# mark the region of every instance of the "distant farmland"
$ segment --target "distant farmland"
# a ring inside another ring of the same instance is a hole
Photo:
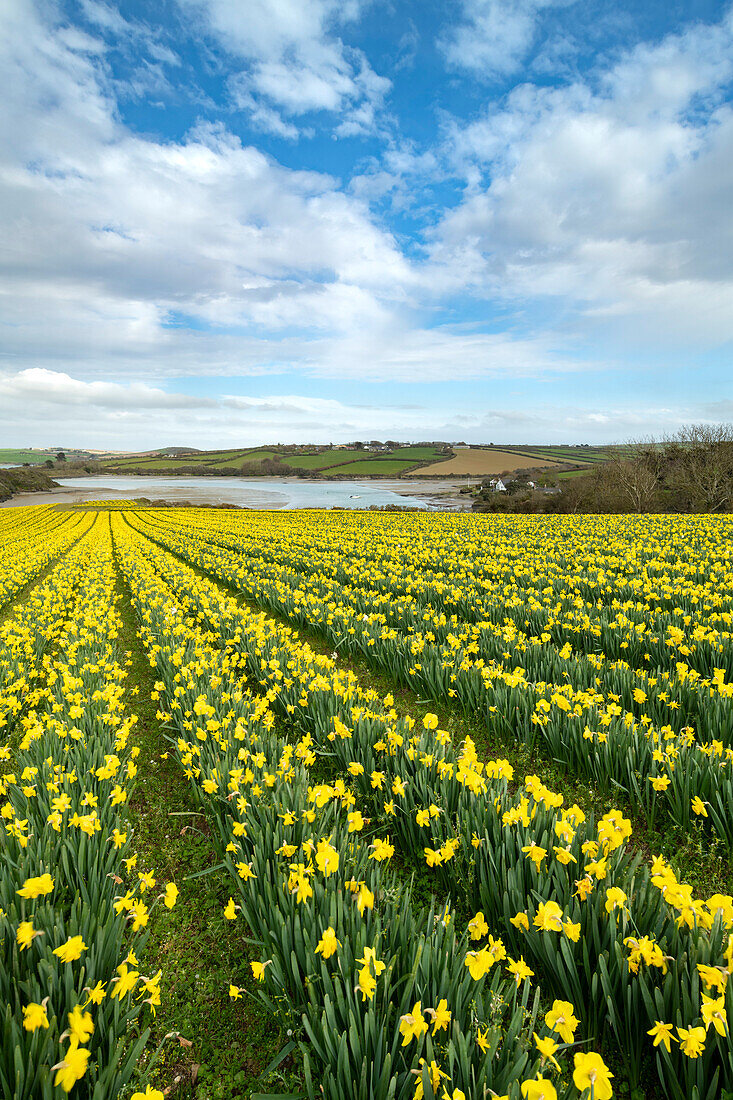
[[[0,451],[0,465],[9,464],[16,464],[20,465],[26,463],[33,465],[37,465],[41,464],[53,456],[49,453],[24,449],[2,448]]]
[[[427,475],[429,474],[489,476],[495,476],[507,471],[538,466],[553,468],[559,464],[546,459],[493,448],[461,450],[450,460],[424,468],[420,472]]]
[[[326,479],[359,477],[394,478],[403,476],[430,477],[486,477],[533,468],[560,473],[575,470],[585,471],[609,459],[608,449],[577,446],[542,446],[462,447],[452,451],[447,443],[398,446],[383,450],[372,450],[367,447],[265,446],[236,449],[185,452],[181,449],[100,458],[96,471],[103,473],[198,476],[301,476]],[[64,470],[56,465],[53,476],[63,476]]]
[[[49,460],[54,461],[59,449],[0,448],[0,466],[12,464],[23,465],[41,465]],[[83,450],[64,450],[65,458],[72,460],[86,460],[90,458],[91,452]]]
[[[429,475],[435,474],[459,476],[496,476],[502,473],[531,468],[554,469],[571,464],[583,466],[581,472],[597,462],[607,461],[608,455],[601,451],[578,447],[548,447],[526,448],[528,449],[510,448],[501,449],[492,447],[461,449],[450,460],[420,469],[420,474]]]
[[[173,457],[142,455],[104,461],[101,466],[103,472],[147,474],[174,474],[268,476],[277,476],[279,466],[284,474],[302,473],[308,476],[329,478],[351,476],[397,477],[425,466],[442,466],[441,459],[450,459],[451,452],[445,453],[439,445],[416,446],[396,447],[392,451],[372,452],[365,448],[294,449],[284,448],[256,448],[222,451],[204,451]]]

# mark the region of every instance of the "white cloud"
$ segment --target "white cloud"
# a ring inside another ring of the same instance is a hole
[[[297,0],[248,0],[248,4],[231,3],[227,0],[180,0],[188,13],[198,12],[229,50],[248,58],[285,56],[290,50],[314,58],[332,58],[339,43],[333,32],[339,24],[343,25],[360,17],[364,4],[352,2],[345,5],[338,0],[311,0],[307,4]]]
[[[192,317],[199,327],[235,327],[254,344],[266,337],[265,326],[336,334],[384,316],[415,282],[414,273],[389,233],[375,224],[364,201],[341,192],[333,178],[314,172],[288,171],[218,126],[201,126],[183,141],[165,143],[132,134],[119,123],[104,72],[98,68],[95,41],[86,36],[69,43],[54,24],[42,24],[32,9],[17,0],[9,0],[1,12],[0,61],[5,109],[0,118],[0,204],[4,251],[13,263],[0,272],[0,306],[5,322],[4,354],[48,366],[48,358],[115,360],[145,356],[151,370],[185,339],[162,326],[171,313]],[[203,334],[188,334],[188,370],[209,354]],[[237,350],[231,349],[226,369],[236,372]],[[260,343],[260,362],[269,356]]]
[[[11,426],[4,436],[7,445],[46,446],[50,438],[66,446],[134,450],[170,445],[192,445],[200,448],[256,445],[268,442],[340,442],[366,438],[431,439],[525,443],[612,442],[647,434],[668,435],[690,421],[716,422],[730,415],[730,402],[701,403],[684,407],[675,405],[595,406],[541,404],[537,407],[462,404],[459,398],[444,405],[358,404],[300,394],[261,396],[226,394],[212,398],[164,391],[142,384],[123,385],[89,382],[58,372],[27,370],[0,380],[0,395]]]
[[[286,122],[279,111],[258,101],[248,90],[248,81],[242,81],[241,76],[232,78],[229,85],[235,104],[241,110],[247,113],[250,126],[258,131],[275,134],[279,137],[289,140],[296,140],[301,135],[301,131],[292,123]]]
[[[164,391],[142,383],[122,384],[89,381],[45,369],[29,369],[0,379],[0,396],[11,429],[5,434],[6,442],[22,441],[24,445],[41,445],[52,436],[66,445],[130,449],[166,445],[194,444],[198,447],[259,444],[264,441],[303,442],[345,441],[366,433],[372,437],[377,429],[384,426],[385,416],[410,436],[419,435],[424,410],[374,407],[297,394],[263,397],[226,394],[213,398]]]
[[[336,111],[345,97],[349,97],[356,91],[350,73],[339,67],[333,66],[322,71],[311,69],[293,70],[286,61],[270,61],[256,63],[251,79],[258,92],[279,105],[289,114],[298,115],[315,110]]]
[[[176,91],[165,70],[165,66],[180,68],[180,58],[160,38],[159,30],[142,21],[126,19],[115,5],[98,0],[80,0],[81,13],[98,37],[87,36],[89,51],[104,55],[112,48],[126,55],[132,63],[130,71],[124,80],[116,80],[107,72],[109,86],[120,99],[151,100],[155,97],[168,100],[176,97]],[[75,27],[59,25],[56,32],[71,48],[78,48],[73,37],[80,33]]]
[[[343,378],[345,370],[358,378],[376,381],[396,380],[417,382],[434,382],[449,378],[455,381],[483,378],[530,378],[547,373],[563,373],[590,369],[590,364],[570,357],[564,352],[554,348],[549,338],[523,338],[475,331],[469,326],[437,326],[430,330],[393,326],[385,328],[367,328],[353,335],[313,346],[313,372],[322,377]]]
[[[235,395],[224,395],[221,399],[222,406],[233,409],[252,411],[256,413],[283,413],[305,418],[321,420],[331,418],[337,420],[346,416],[347,406],[336,399],[323,399],[297,395],[261,397],[251,397]]]
[[[81,0],[81,8],[88,21],[94,25],[117,34],[126,34],[130,32],[131,24],[122,16],[117,8],[100,0]]]
[[[360,164],[360,172],[352,176],[349,185],[349,191],[358,197],[374,202],[388,196],[392,211],[414,210],[423,218],[427,212],[425,187],[435,187],[446,180],[447,174],[445,165],[434,150],[418,151],[412,142],[404,141],[399,144],[391,143],[383,149],[379,157],[373,157]]]
[[[216,407],[214,399],[196,397],[178,393],[168,393],[141,383],[120,384],[112,382],[86,381],[42,368],[30,368],[8,377],[0,377],[0,396],[7,402],[33,403],[34,412],[41,415],[45,406],[56,409],[76,406],[86,410],[93,409],[135,411],[141,410],[176,411],[192,408]]]
[[[375,73],[361,51],[345,46],[338,33],[341,26],[358,18],[364,5],[354,0],[347,5],[335,0],[250,0],[245,5],[223,0],[178,0],[188,11],[196,13],[206,31],[214,35],[229,55],[245,62],[247,66],[230,81],[234,102],[242,110],[250,112],[257,126],[262,128],[269,120],[271,132],[290,138],[290,131],[284,132],[274,121],[281,112],[294,118],[313,111],[336,113],[344,116],[336,131],[341,137],[372,131],[378,126],[377,114],[391,85],[389,80]]]
[[[606,70],[562,88],[518,87],[501,106],[469,126],[454,126],[443,150],[424,150],[390,138],[379,161],[362,162],[350,188],[323,172],[289,170],[218,124],[200,124],[176,141],[137,134],[123,124],[109,60],[109,42],[120,30],[111,4],[86,0],[91,34],[67,25],[52,5],[10,0],[0,7],[0,218],[4,258],[0,263],[2,369],[15,372],[14,389],[0,389],[9,424],[40,432],[65,423],[80,433],[129,431],[143,446],[157,442],[162,410],[183,433],[201,430],[207,441],[296,437],[306,429],[320,439],[380,434],[393,423],[415,436],[451,437],[450,416],[477,417],[474,409],[431,412],[424,426],[404,410],[370,412],[308,398],[201,399],[167,393],[164,378],[291,374],[331,379],[337,397],[353,378],[380,383],[541,377],[593,369],[578,337],[601,333],[606,368],[621,360],[620,348],[693,336],[700,348],[732,334],[733,230],[731,223],[733,116],[719,97],[731,70],[731,20],[633,50]],[[253,0],[251,5],[190,1],[244,71],[232,86],[256,126],[294,140],[305,103],[333,113],[335,132],[343,135],[378,128],[384,81],[339,36],[347,19],[359,18],[360,5]],[[393,236],[368,205],[384,197],[415,216],[438,221],[426,264],[417,231]],[[462,315],[450,295],[498,300],[496,332],[439,321]],[[563,335],[534,335],[525,305],[555,295],[565,313]],[[494,410],[497,417],[527,418],[527,437],[551,431],[555,414],[534,420],[532,386],[513,410]],[[458,208],[441,217],[439,187],[451,171],[467,182]],[[102,410],[90,425],[83,408]],[[63,410],[36,420],[34,410]],[[578,431],[591,430],[579,412]]]
[[[441,39],[440,44],[449,62],[455,67],[470,70],[478,79],[490,80],[512,73],[517,69],[534,44],[538,22],[544,9],[574,3],[576,0],[462,0],[463,20]]]
[[[73,371],[78,364],[87,378],[113,370],[120,376],[149,378],[188,374],[247,374],[298,369],[335,378],[412,379],[530,373],[574,366],[546,341],[467,333],[445,327],[424,329],[411,323],[413,303],[424,290],[423,277],[388,232],[374,222],[364,199],[342,192],[332,178],[315,172],[288,171],[220,126],[201,125],[183,141],[165,143],[132,134],[120,124],[95,62],[94,41],[64,46],[54,27],[41,24],[23,4],[5,10],[0,52],[15,116],[0,119],[0,203],[4,248],[13,258],[12,271],[0,272],[0,310],[4,321],[3,348],[6,364]],[[399,173],[415,167],[414,155],[394,149],[387,162]]]
[[[494,409],[457,413],[446,418],[443,432],[452,440],[465,437],[468,442],[479,442],[539,444],[585,443],[598,444],[616,443],[652,436],[659,439],[672,437],[682,426],[692,423],[719,423],[726,419],[725,403],[678,405],[636,403],[632,406],[619,403],[598,408],[568,404],[556,405],[546,403],[534,408]]]
[[[470,182],[464,201],[444,218],[436,236],[434,259],[463,284],[472,282],[482,292],[527,298],[547,295],[582,304],[595,319],[625,317],[639,337],[682,337],[708,345],[733,337],[733,224],[729,199],[733,189],[733,110],[721,100],[733,72],[733,17],[729,14],[714,27],[695,26],[658,44],[634,48],[603,74],[556,89],[519,85],[507,98],[504,107],[465,127],[455,123],[449,139],[451,160]]]

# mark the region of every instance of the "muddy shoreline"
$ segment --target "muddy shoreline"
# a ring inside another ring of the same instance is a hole
[[[380,479],[368,478],[334,482],[273,477],[260,479],[253,478],[229,479],[227,485],[217,478],[172,479],[136,476],[134,486],[117,487],[115,481],[133,481],[132,477],[118,479],[111,475],[91,475],[82,479],[84,486],[72,486],[62,481],[58,489],[19,494],[2,503],[0,507],[20,507],[78,503],[87,500],[116,500],[144,498],[197,505],[233,505],[256,510],[268,510],[347,507],[351,510],[367,510],[371,507],[419,507],[439,511],[462,511],[470,509],[470,498],[458,490],[468,482],[466,478],[424,479]],[[303,485],[308,486],[307,499],[303,500]]]

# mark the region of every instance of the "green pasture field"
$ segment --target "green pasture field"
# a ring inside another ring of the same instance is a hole
[[[578,462],[591,464],[608,460],[608,453],[602,450],[570,447],[549,447],[539,448],[535,453],[549,460]]]
[[[132,471],[138,469],[149,470],[159,472],[164,472],[168,470],[174,471],[187,468],[193,465],[199,465],[191,460],[165,459],[153,459],[148,461],[127,462],[124,464],[114,464],[106,465],[105,469],[111,472],[118,470],[127,470]]]
[[[416,464],[415,461],[395,460],[388,459],[384,460],[373,459],[369,461],[361,461],[349,463],[324,472],[324,476],[334,476],[345,475],[357,477],[362,476],[375,476],[394,477],[399,475]]]
[[[338,466],[350,463],[353,459],[353,453],[346,454],[341,451],[326,451],[316,454],[283,456],[283,461],[290,467],[316,471],[334,466]]]
[[[329,470],[334,467],[372,462],[382,464],[386,462],[394,463],[398,462],[404,465],[435,461],[442,457],[438,451],[432,448],[401,448],[383,457],[359,450],[335,450],[322,453],[318,455],[294,456],[286,460],[290,465],[304,468]]]
[[[251,454],[261,450],[261,448],[240,448],[219,452],[205,451],[200,454],[192,457],[196,457],[207,463],[212,462],[223,462],[229,460],[243,460]]]
[[[213,468],[236,465],[240,465],[245,461],[249,460],[249,452],[234,452],[232,456],[223,458],[205,452],[188,456],[171,458],[152,457],[140,458],[127,458],[123,460],[111,460],[104,463],[105,469],[122,469],[143,468],[156,470],[185,468],[193,466],[206,466]],[[253,452],[253,461],[259,461],[264,457],[271,457],[272,452]]]
[[[160,460],[154,458],[141,457],[137,458],[114,459],[103,460],[101,464],[103,469],[111,470],[137,468],[147,466]],[[176,460],[166,460],[166,465],[172,465]]]
[[[55,457],[48,453],[43,453],[36,451],[7,448],[2,448],[0,451],[0,464],[19,463],[41,464],[51,457]]]
[[[210,461],[210,456],[202,456],[202,462],[197,464],[205,465],[208,469],[223,469],[235,467],[240,467],[244,464],[257,463],[267,459],[274,459],[279,453],[273,450],[257,450],[257,451],[237,453],[234,457],[219,459],[215,461]],[[283,461],[287,463],[285,456],[281,456]]]
[[[589,468],[575,470],[563,471],[557,474],[558,479],[566,480],[579,477],[580,476],[587,476],[590,472]]]
[[[107,460],[102,463],[103,469],[110,472],[138,470],[157,473],[172,472],[194,466],[204,467],[212,473],[280,457],[284,465],[330,476],[344,473],[395,476],[415,465],[439,461],[443,456],[438,449],[430,446],[411,446],[397,449],[384,457],[361,449],[327,449],[313,453],[294,454],[276,448],[222,451],[207,451],[192,455],[169,458],[150,456]]]
[[[398,449],[394,453],[394,457],[408,458],[412,461],[427,462],[432,462],[449,456],[443,455],[438,449],[431,447],[425,447],[413,446]]]

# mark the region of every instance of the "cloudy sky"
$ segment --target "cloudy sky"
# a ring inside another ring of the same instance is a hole
[[[733,8],[710,0],[148,0],[1,0],[0,22],[0,445],[81,445],[112,448],[385,438],[516,442],[602,442],[673,430],[684,421],[733,419]]]

